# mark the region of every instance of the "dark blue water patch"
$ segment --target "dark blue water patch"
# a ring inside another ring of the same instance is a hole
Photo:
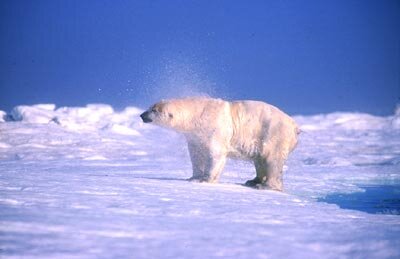
[[[365,191],[345,194],[343,193],[334,193],[318,199],[319,202],[324,202],[337,205],[341,208],[361,211],[373,214],[383,214],[400,215],[400,185],[364,185],[359,187]]]

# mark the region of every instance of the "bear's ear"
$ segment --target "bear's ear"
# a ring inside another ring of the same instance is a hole
[[[170,116],[168,117],[172,119],[173,118],[173,114],[171,113],[167,114]]]
[[[152,108],[152,112],[161,113],[162,111],[162,105],[158,104],[155,104]]]

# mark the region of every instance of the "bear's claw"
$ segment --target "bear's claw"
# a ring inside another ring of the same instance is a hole
[[[191,182],[195,182],[199,183],[203,182],[207,182],[208,180],[204,178],[200,177],[193,177],[193,176],[187,179],[187,180]]]
[[[247,182],[243,185],[251,187],[256,187],[256,186],[261,184],[261,183],[258,178],[254,178],[254,179],[246,181]]]
[[[282,189],[278,188],[274,188],[270,186],[267,182],[261,182],[258,178],[254,178],[256,179],[249,180],[245,182],[244,186],[250,187],[256,189],[263,190],[267,190],[282,191]]]

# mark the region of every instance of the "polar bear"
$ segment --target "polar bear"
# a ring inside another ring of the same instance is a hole
[[[213,183],[217,182],[225,164],[227,158],[233,158],[249,160],[254,163],[256,171],[256,177],[246,182],[246,186],[262,189],[283,190],[282,176],[284,164],[289,154],[295,147],[297,143],[298,127],[292,118],[274,106],[260,101],[234,101],[230,102],[219,99],[204,97],[194,97],[182,99],[163,100],[153,105],[146,111],[140,115],[144,123],[150,123],[183,133],[187,140],[194,175],[188,180]]]

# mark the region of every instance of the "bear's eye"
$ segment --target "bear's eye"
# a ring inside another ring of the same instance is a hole
[[[173,114],[171,113],[167,114],[169,115],[169,118],[173,118]]]

